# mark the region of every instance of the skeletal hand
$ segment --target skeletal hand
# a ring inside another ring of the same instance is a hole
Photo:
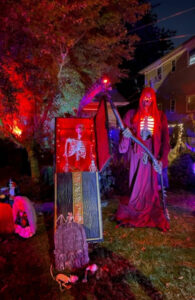
[[[162,162],[157,160],[156,159],[153,163],[153,166],[155,170],[158,174],[162,174]]]
[[[124,137],[129,138],[132,136],[131,130],[127,127],[128,128],[125,128],[122,132],[122,133]]]

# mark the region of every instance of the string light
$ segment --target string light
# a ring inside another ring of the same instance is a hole
[[[178,131],[178,136],[176,144],[174,148],[172,149],[171,150],[168,155],[168,160],[170,165],[174,160],[175,159],[176,159],[178,155],[181,151],[181,150],[185,148],[185,145],[183,141],[182,140],[183,133],[184,131],[184,127],[183,123],[178,123],[180,124],[169,124],[168,127],[173,128],[177,126],[178,126],[179,130]]]
[[[183,144],[182,139],[183,133],[184,131],[184,127],[183,123],[179,123],[177,124],[169,124],[168,127],[173,127],[173,128],[177,126],[179,127],[178,136],[177,144]]]

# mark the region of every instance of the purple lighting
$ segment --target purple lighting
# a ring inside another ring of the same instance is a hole
[[[105,78],[102,78],[96,82],[95,83],[91,88],[88,93],[86,93],[82,99],[81,99],[78,110],[77,116],[80,116],[82,109],[94,99],[96,95],[103,91],[107,91],[107,90],[111,89],[110,82],[108,78],[104,77]]]
[[[193,174],[195,174],[195,162],[193,162],[192,166]]]

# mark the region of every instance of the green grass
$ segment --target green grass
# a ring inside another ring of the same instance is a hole
[[[194,222],[192,214],[183,213],[170,208],[171,224],[170,222],[171,229],[168,233],[164,233],[156,229],[144,228],[115,228],[116,224],[109,221],[108,215],[117,208],[117,200],[109,201],[109,205],[103,209],[104,239],[103,246],[116,253],[124,257],[139,270],[166,299],[185,299],[192,300],[195,294],[195,290],[193,284],[195,281],[195,271],[194,269],[195,263],[194,259],[195,255],[193,239],[194,233],[193,222]],[[127,275],[127,280],[131,288],[137,299],[149,299],[133,275]]]

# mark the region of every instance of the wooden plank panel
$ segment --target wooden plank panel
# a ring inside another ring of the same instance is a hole
[[[98,172],[82,172],[82,188],[83,208],[83,212],[84,228],[86,233],[87,241],[90,242],[99,242],[103,240],[102,233],[102,219],[100,197],[99,191]],[[74,212],[73,203],[73,186],[72,173],[59,173],[55,174],[56,178],[55,183],[55,191],[56,189],[55,198],[55,215],[54,220],[56,220],[61,213],[66,218],[68,212]]]
[[[69,212],[73,212],[73,201],[72,182],[72,173],[70,172],[66,172],[68,173],[58,173],[57,176],[57,216],[60,216],[58,215],[63,214],[65,218],[67,217],[67,213]]]
[[[83,172],[82,175],[82,179],[83,199],[84,221],[84,226],[88,242],[89,241],[101,241],[102,239],[102,226],[101,209],[99,192],[98,177],[98,173],[94,172]]]

